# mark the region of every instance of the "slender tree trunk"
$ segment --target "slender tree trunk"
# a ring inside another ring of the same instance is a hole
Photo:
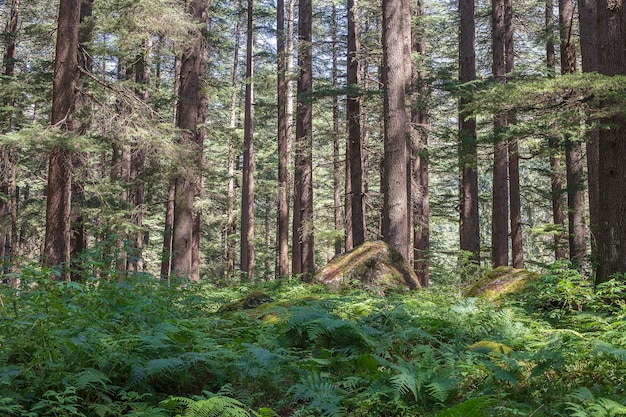
[[[565,230],[563,191],[562,150],[558,145],[558,138],[549,138],[551,176],[551,195],[553,224],[562,230]],[[548,76],[553,77],[555,74],[556,63],[555,46],[551,36],[553,32],[554,23],[553,0],[546,0],[545,16],[546,28],[548,32],[548,36],[546,46],[546,63],[548,72]],[[557,230],[554,235],[554,241],[553,241],[556,260],[567,258],[563,232]]]
[[[341,176],[342,174],[339,147],[339,141],[340,137],[339,130],[339,105],[338,94],[332,95],[333,139],[333,186],[334,216],[334,227],[337,235],[334,239],[334,251],[336,256],[342,252],[342,244],[345,239],[344,235],[340,236],[339,233],[345,230],[344,234],[351,233],[342,218],[342,209]],[[332,85],[335,90],[338,88],[338,66],[337,62],[338,48],[337,7],[333,2],[332,9],[332,21],[331,25],[332,39]]]
[[[566,136],[565,141],[568,208],[569,246],[570,259],[575,266],[582,267],[586,253],[586,237],[584,191],[584,163],[581,143]],[[576,48],[573,42],[573,13],[574,5],[571,0],[559,0],[559,14],[561,70],[561,74],[572,74],[576,72]]]
[[[346,106],[348,129],[349,152],[350,166],[351,200],[351,224],[352,242],[355,247],[361,245],[366,239],[363,168],[362,117],[362,101],[359,89],[361,88],[360,61],[359,22],[358,18],[359,8],[358,0],[348,0],[348,34],[347,45],[348,49],[347,56],[347,85],[348,89]]]
[[[241,25],[243,10],[241,0],[239,0],[238,7],[238,14],[235,31],[235,35],[231,84],[231,96],[229,126],[231,130],[228,147],[228,177],[227,200],[227,221],[225,234],[226,262],[226,273],[228,279],[234,277],[235,253],[235,247],[233,239],[235,232],[234,214],[235,194],[235,146],[238,139],[237,135],[235,131],[237,124],[237,92]]]
[[[508,176],[507,169],[508,149],[507,142],[503,136],[506,128],[506,114],[499,114],[494,116],[494,154],[492,208],[492,261],[493,267],[508,265],[508,189]],[[504,0],[492,0],[492,42],[493,62],[492,71],[495,78],[501,82],[505,82],[506,65],[505,60],[505,49]]]
[[[588,199],[589,211],[589,226],[591,233],[591,251],[594,258],[596,251],[596,242],[597,228],[599,216],[599,195],[600,191],[599,174],[599,131],[597,127],[593,127],[588,122],[586,134],[586,148]],[[580,46],[582,66],[582,72],[598,72],[597,5],[596,0],[578,0],[578,4],[580,35]]]
[[[244,136],[243,177],[242,183],[241,232],[241,270],[247,273],[249,281],[254,281],[255,254],[254,241],[254,156],[254,60],[254,37],[253,0],[248,0],[247,29],[246,75]]]
[[[520,178],[519,169],[519,148],[517,138],[508,138],[508,155],[509,163],[508,167],[509,183],[511,251],[511,256],[512,266],[520,269],[524,267],[523,244],[521,206]],[[513,21],[514,13],[512,0],[505,0],[504,20],[505,30],[505,71],[507,74],[514,71],[514,26]],[[507,125],[512,125],[516,124],[516,115],[512,113],[507,115]]]
[[[161,278],[169,282],[170,278],[171,265],[173,232],[174,214],[175,186],[175,182],[170,182],[168,189],[168,197],[166,202],[165,221],[163,237],[163,252],[161,262]]]
[[[44,242],[43,261],[44,265],[50,267],[61,264],[68,265],[70,260],[71,214],[72,154],[71,150],[57,145],[51,151],[48,164],[47,198],[46,207],[46,229]],[[78,68],[77,56],[78,46],[78,33],[80,18],[80,0],[60,0],[53,84],[53,94],[51,124],[64,132],[69,132],[74,130],[72,116],[77,96]],[[69,274],[66,269],[59,278],[69,280]]]
[[[177,126],[182,130],[179,141],[184,151],[180,171],[176,179],[175,199],[172,252],[172,273],[181,278],[190,279],[198,276],[200,272],[192,270],[194,198],[198,193],[197,189],[203,169],[203,150],[207,105],[207,98],[202,81],[206,73],[207,45],[202,32],[194,32],[194,43],[183,55],[181,61],[180,84],[177,117]],[[188,0],[187,5],[194,22],[203,26],[207,25],[207,12],[205,0]]]
[[[601,129],[599,139],[599,176],[602,187],[600,191],[597,245],[598,265],[596,283],[606,282],[615,274],[626,272],[626,201],[624,197],[626,193],[626,165],[623,160],[626,153],[626,119],[622,116],[616,116],[602,122],[611,124],[611,129]],[[598,24],[598,71],[606,76],[626,75],[626,56],[623,52],[623,48],[626,43],[626,8],[621,1],[609,0],[599,0],[597,4]],[[607,102],[601,106],[609,106],[613,103]]]
[[[424,23],[424,0],[418,0],[414,19],[417,23],[413,27],[413,35],[412,48],[415,53],[419,54],[420,60],[413,68],[413,83],[414,101],[411,118],[413,127],[416,131],[415,140],[412,147],[413,170],[412,174],[413,186],[412,197],[413,203],[412,207],[413,223],[413,266],[422,287],[429,286],[429,262],[430,236],[429,172],[428,149],[428,126],[429,122],[428,105],[428,88],[426,84],[426,72],[423,58],[426,53],[426,39]]]
[[[478,264],[480,263],[480,232],[478,191],[477,152],[476,120],[472,117],[466,117],[463,113],[465,106],[472,100],[468,97],[459,100],[459,161],[461,169],[460,196],[460,250],[469,253],[469,261]],[[459,51],[460,71],[459,76],[461,83],[468,83],[476,78],[475,37],[475,21],[474,0],[459,0],[459,10],[461,21],[460,27],[461,31],[459,39]]]
[[[382,185],[384,196],[382,226],[382,233],[384,241],[395,247],[405,258],[409,260],[409,236],[407,168],[408,155],[407,142],[407,120],[405,94],[406,85],[404,24],[405,16],[409,11],[404,8],[402,0],[383,0],[383,61],[384,115],[384,156]]]
[[[301,273],[304,281],[310,281],[315,267],[314,254],[313,211],[312,156],[312,104],[310,95],[312,91],[312,0],[299,0],[298,49],[298,62],[300,70],[298,81],[298,98],[296,132],[294,187],[294,224],[293,231],[294,235],[293,252],[293,273]]]
[[[291,147],[291,138],[289,126],[291,122],[288,118],[287,106],[289,98],[289,83],[287,69],[288,54],[287,47],[289,33],[286,29],[285,20],[285,7],[284,0],[277,0],[277,25],[278,97],[278,152],[279,156],[278,179],[278,211],[277,234],[277,250],[278,248],[276,271],[277,277],[285,277],[289,275],[289,198],[290,182],[289,171]]]
[[[271,223],[272,225],[271,217],[274,204],[274,200],[271,198],[266,198],[266,207],[264,223],[265,233],[265,246],[268,251],[272,247],[271,236]],[[270,280],[273,274],[271,270],[272,266],[272,257],[269,252],[266,252],[265,261],[265,265],[264,280]]]

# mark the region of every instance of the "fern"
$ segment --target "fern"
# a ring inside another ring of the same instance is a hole
[[[294,402],[304,401],[308,402],[308,408],[319,411],[324,417],[338,417],[344,415],[345,409],[339,405],[344,396],[345,392],[337,387],[329,380],[317,372],[307,374],[299,383],[293,385],[289,391],[292,394]]]
[[[485,411],[494,401],[493,397],[489,396],[480,396],[465,401],[437,414],[436,417],[484,417]]]
[[[567,409],[572,412],[571,417],[612,417],[626,415],[626,406],[607,398],[597,398],[586,386],[578,389],[568,396],[569,398],[577,402],[567,402]]]
[[[247,410],[244,404],[233,398],[225,396],[217,395],[206,399],[195,400],[184,397],[171,397],[167,400],[161,402],[161,405],[167,408],[173,408],[179,403],[184,409],[183,417],[252,417],[251,412]]]

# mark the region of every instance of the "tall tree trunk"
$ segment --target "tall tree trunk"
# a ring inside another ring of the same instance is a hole
[[[346,237],[338,234],[342,231],[346,234],[351,232],[346,224],[344,225],[342,213],[341,166],[339,146],[339,141],[340,137],[339,130],[339,103],[338,94],[332,95],[332,107],[333,129],[332,135],[333,139],[333,174],[334,228],[337,235],[334,239],[334,251],[336,256],[342,252],[342,244]],[[332,86],[335,91],[338,87],[338,66],[337,62],[338,56],[338,34],[337,21],[338,17],[336,4],[332,3],[331,39],[332,47]]]
[[[506,128],[506,114],[499,114],[494,116],[494,154],[492,208],[492,265],[496,267],[508,265],[508,183],[507,163],[508,155],[508,149],[507,142],[503,136]],[[492,46],[493,58],[492,71],[495,78],[500,82],[505,82],[506,65],[505,60],[505,49],[504,0],[492,0]]]
[[[235,148],[238,138],[235,130],[237,125],[237,92],[240,42],[241,30],[241,24],[243,13],[243,9],[241,0],[238,1],[238,15],[236,24],[231,82],[231,96],[229,125],[231,132],[229,138],[227,163],[228,167],[227,206],[227,220],[225,234],[226,262],[226,275],[228,279],[234,277],[235,253],[235,247],[233,239],[235,232],[234,214],[235,194]]]
[[[429,172],[428,149],[428,97],[429,93],[426,83],[426,72],[424,60],[426,52],[426,39],[424,23],[424,0],[418,0],[415,12],[415,24],[412,29],[412,48],[415,53],[419,54],[420,60],[413,68],[413,87],[414,101],[411,118],[413,127],[416,131],[415,140],[412,146],[412,158],[413,166],[412,179],[414,183],[412,188],[413,242],[413,267],[423,288],[429,285],[429,263],[430,235]]]
[[[581,143],[566,136],[565,141],[568,209],[569,247],[570,259],[575,266],[581,267],[586,255],[586,236],[584,194],[584,163]],[[559,0],[559,14],[561,70],[561,74],[572,74],[576,72],[576,48],[573,42],[573,12],[574,6],[572,0]]]
[[[175,188],[175,182],[171,181],[168,187],[168,197],[165,206],[165,221],[163,237],[163,250],[161,262],[161,279],[167,280],[169,283],[170,279],[173,234],[174,212]]]
[[[587,176],[589,215],[589,226],[591,233],[591,249],[592,255],[595,255],[596,249],[596,242],[597,228],[599,216],[599,195],[600,191],[599,174],[599,131],[597,127],[593,127],[588,122],[586,134],[586,148]],[[598,48],[597,25],[597,4],[595,0],[578,0],[580,44],[582,67],[582,72],[598,72]]]
[[[623,159],[626,154],[626,119],[622,116],[616,116],[602,122],[611,124],[611,129],[601,129],[599,139],[599,178],[602,185],[599,202],[599,215],[597,242],[598,268],[595,282],[600,283],[609,280],[614,274],[626,272],[626,200],[624,196],[626,192],[626,164]],[[608,0],[599,0],[597,4],[598,24],[598,71],[606,76],[626,75],[626,56],[623,52],[623,48],[626,43],[626,9],[622,1]],[[613,103],[607,102],[602,106],[609,106]]]
[[[352,242],[355,247],[361,245],[366,240],[365,221],[364,187],[363,172],[362,113],[362,101],[360,91],[361,86],[360,71],[360,61],[359,22],[358,17],[359,9],[358,0],[348,0],[348,4],[347,73],[347,85],[348,89],[346,107],[348,130],[349,153],[346,157],[350,159],[349,165],[350,169],[351,201],[351,224]]]
[[[172,252],[172,273],[183,279],[190,279],[199,275],[198,271],[192,271],[194,198],[198,193],[197,189],[203,169],[203,151],[207,106],[207,97],[202,81],[206,73],[207,59],[207,45],[202,31],[198,30],[194,34],[194,43],[183,54],[181,61],[180,83],[177,116],[177,127],[182,130],[179,141],[184,151],[180,171],[177,175],[176,181]],[[188,0],[187,5],[188,10],[195,23],[206,27],[207,19],[207,12],[205,0]]]
[[[290,83],[287,76],[288,51],[287,44],[291,41],[287,39],[290,35],[286,29],[285,18],[285,7],[284,0],[277,0],[277,26],[278,98],[278,152],[279,156],[278,179],[278,211],[277,234],[277,258],[276,273],[277,277],[285,277],[289,275],[289,210],[290,182],[289,171],[291,147],[291,135],[290,128],[291,122],[288,118],[289,87]],[[291,6],[294,4],[290,1]]]
[[[0,192],[3,198],[0,199],[0,217],[4,217],[8,209],[10,209],[11,217],[11,236],[17,227],[17,189],[16,185],[17,165],[16,160],[18,152],[14,149],[10,149],[2,147],[0,158],[0,168],[2,172],[2,176],[0,184]],[[3,62],[3,69],[2,74],[10,80],[14,75],[17,45],[18,23],[20,8],[20,0],[12,0],[11,5],[10,14],[5,33],[7,43],[4,51]],[[4,258],[6,245],[11,241],[11,246],[10,259],[11,271],[15,270],[17,261],[13,244],[13,238],[9,239],[9,233],[3,231],[0,235],[0,258]],[[7,133],[11,131],[13,127],[13,112],[9,110],[5,120],[1,120],[4,125],[0,131],[3,133]],[[11,96],[4,104],[9,109],[15,105],[14,100]],[[11,279],[11,284],[17,288],[19,285],[19,278]],[[10,204],[7,204],[6,196],[9,196]]]
[[[254,241],[254,162],[254,68],[254,37],[253,0],[248,0],[247,28],[246,75],[244,132],[244,144],[243,167],[241,220],[241,270],[247,273],[249,281],[254,281],[255,254]]]
[[[382,226],[382,233],[384,241],[392,245],[408,260],[409,256],[409,236],[407,168],[408,155],[407,142],[407,120],[405,95],[406,77],[404,61],[405,57],[404,20],[409,10],[404,9],[402,0],[383,0],[383,61],[384,115],[384,156],[382,185],[384,196]]]
[[[312,0],[299,0],[298,49],[298,64],[300,71],[298,82],[298,95],[296,135],[294,184],[293,273],[302,275],[304,281],[310,281],[315,267],[314,254],[313,211],[312,156],[312,104],[310,95],[312,91],[313,80],[312,75]]]
[[[514,268],[524,268],[522,224],[521,209],[520,176],[519,171],[519,148],[517,138],[508,138],[508,153],[509,163],[508,167],[509,183],[511,251],[511,261]],[[514,13],[512,0],[505,0],[504,20],[505,30],[505,71],[507,74],[514,71],[514,26],[513,21]],[[507,115],[507,125],[512,125],[516,124],[516,115],[512,113]]]
[[[43,260],[44,265],[50,267],[63,263],[67,267],[70,260],[72,167],[72,154],[71,150],[58,145],[50,151],[48,166],[47,198],[46,207],[46,227],[44,243]],[[77,84],[79,75],[77,58],[78,46],[78,33],[80,18],[80,0],[61,0],[59,7],[58,24],[53,82],[53,94],[51,124],[64,132],[70,132],[74,130],[72,115],[74,110],[78,88]],[[69,272],[64,270],[60,278],[69,280]]]
[[[553,223],[560,229],[555,232],[553,241],[556,260],[567,258],[563,233],[560,231],[565,229],[563,193],[562,150],[558,145],[558,138],[549,138],[551,175],[551,195]],[[555,46],[552,37],[554,25],[553,0],[545,0],[545,16],[546,28],[548,32],[546,47],[546,63],[549,77],[554,77],[556,65]]]
[[[469,262],[480,264],[480,233],[478,189],[476,120],[472,117],[466,117],[463,111],[472,98],[467,97],[459,100],[459,161],[461,170],[460,197],[460,250],[469,253]],[[476,78],[475,35],[475,0],[459,0],[460,23],[459,52],[460,69],[459,76],[461,83],[468,83]]]

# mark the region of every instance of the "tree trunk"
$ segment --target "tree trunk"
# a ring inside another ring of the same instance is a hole
[[[492,264],[494,268],[508,264],[508,179],[507,167],[508,151],[507,142],[503,136],[506,125],[506,114],[499,114],[494,116],[494,154],[492,208]],[[492,71],[495,78],[500,82],[505,82],[506,65],[505,60],[505,47],[504,0],[492,0],[492,40],[493,62]]]
[[[72,150],[57,145],[51,151],[48,164],[47,198],[46,207],[46,227],[44,243],[43,260],[44,265],[50,267],[63,264],[67,267],[70,260],[72,167]],[[51,124],[64,132],[69,132],[74,130],[72,117],[77,95],[77,84],[79,75],[77,58],[78,44],[78,33],[80,18],[80,0],[61,0],[59,7],[58,23],[53,84],[53,94]],[[59,277],[69,281],[69,274],[66,269]]]
[[[169,282],[170,278],[172,251],[174,213],[175,183],[171,182],[168,188],[168,198],[166,202],[165,221],[163,237],[163,250],[161,262],[161,278]]]
[[[254,79],[254,37],[253,0],[248,0],[246,68],[246,76],[244,130],[244,145],[242,185],[241,230],[241,270],[247,274],[249,280],[254,281],[255,254],[254,241],[254,162]]]
[[[551,197],[553,222],[560,230],[555,231],[553,242],[554,246],[555,258],[557,260],[566,258],[566,251],[563,233],[560,231],[565,229],[563,193],[562,150],[558,145],[558,138],[551,137],[548,144],[550,149],[551,183]],[[545,7],[545,21],[548,34],[546,45],[546,63],[548,72],[548,76],[553,77],[555,74],[556,61],[555,50],[555,46],[551,36],[554,30],[553,0],[546,0]]]
[[[288,118],[287,106],[289,99],[289,81],[287,75],[287,67],[288,55],[287,46],[289,34],[286,30],[285,19],[285,7],[284,0],[277,0],[277,38],[278,86],[278,152],[279,156],[278,179],[278,211],[277,234],[277,246],[278,252],[277,257],[276,274],[278,278],[289,276],[289,198],[290,182],[289,171],[291,147],[291,133],[290,128],[291,122]]]
[[[293,273],[302,274],[303,281],[310,281],[315,267],[314,256],[313,211],[312,158],[312,104],[310,95],[312,91],[312,0],[299,0],[298,49],[298,64],[300,71],[298,82],[298,97],[296,135],[294,185],[294,216]]]
[[[234,213],[235,195],[235,148],[238,138],[235,130],[237,125],[237,92],[238,76],[241,23],[243,12],[241,0],[239,0],[238,7],[238,14],[235,31],[232,74],[231,81],[231,96],[229,126],[231,131],[229,138],[227,163],[228,167],[227,206],[227,220],[225,234],[226,262],[226,278],[233,278],[234,274],[235,256],[235,247],[233,238],[235,233]]]
[[[478,178],[477,165],[477,147],[476,120],[472,117],[466,117],[463,113],[465,106],[470,103],[471,97],[459,99],[459,161],[461,169],[460,198],[460,250],[469,254],[469,262],[480,264],[480,235]],[[459,43],[459,51],[460,71],[459,76],[461,83],[468,83],[476,78],[475,35],[475,21],[474,0],[459,0],[459,10],[461,21]]]
[[[334,229],[337,234],[334,238],[334,251],[336,256],[342,252],[342,244],[345,239],[345,235],[339,235],[343,230],[345,234],[352,233],[342,219],[342,210],[341,175],[342,174],[339,147],[339,141],[340,137],[339,130],[339,105],[338,94],[332,95],[332,107],[333,129],[332,135],[333,139],[333,195]],[[331,36],[332,50],[332,85],[335,90],[339,89],[338,82],[338,67],[337,63],[338,47],[337,8],[333,2],[332,9]]]
[[[592,255],[595,255],[596,249],[596,242],[597,228],[599,216],[599,195],[600,191],[599,178],[599,131],[597,127],[593,127],[588,122],[586,134],[586,149],[588,197],[589,213],[589,226],[591,233],[591,249]],[[578,0],[580,44],[582,67],[582,72],[598,72],[598,49],[597,26],[597,5],[595,0]]]
[[[199,275],[199,271],[192,270],[194,198],[198,193],[197,187],[203,170],[203,150],[207,105],[207,98],[202,81],[206,73],[207,45],[201,30],[193,33],[195,39],[192,46],[184,52],[181,61],[179,96],[177,115],[177,127],[181,129],[179,142],[183,152],[180,170],[176,179],[172,253],[172,273],[183,279],[190,279]],[[205,27],[207,20],[207,11],[205,2],[201,0],[188,0],[187,6],[192,18],[196,23]]]
[[[575,266],[582,267],[586,253],[586,236],[584,194],[584,167],[581,143],[566,136],[565,141],[568,208],[569,248],[570,259]],[[574,6],[572,0],[559,0],[559,11],[561,74],[572,74],[576,72],[576,48],[573,42],[573,10]]]
[[[626,272],[626,200],[624,196],[626,192],[626,165],[623,160],[626,153],[626,119],[622,116],[615,116],[611,119],[601,121],[611,125],[611,129],[601,129],[599,139],[599,176],[602,186],[599,203],[599,217],[597,241],[598,258],[597,283],[605,282],[615,274]],[[599,0],[597,4],[598,21],[598,48],[599,54],[598,69],[600,73],[608,76],[626,75],[626,56],[623,52],[623,47],[626,43],[626,9],[621,1]],[[601,106],[609,106],[613,103],[607,102]]]
[[[348,89],[346,107],[348,129],[349,153],[347,157],[350,161],[351,213],[351,223],[352,243],[355,248],[365,242],[366,237],[365,226],[363,172],[362,116],[362,103],[360,91],[361,86],[360,73],[360,52],[358,10],[358,0],[348,0],[348,32],[347,45],[348,49],[347,56],[347,85]]]
[[[383,240],[395,247],[408,261],[409,257],[409,236],[407,168],[408,155],[407,142],[407,120],[405,94],[406,81],[405,64],[405,50],[404,27],[405,15],[410,11],[403,8],[403,0],[383,0],[383,61],[384,115],[384,156],[382,185],[384,196],[383,208],[382,229]]]

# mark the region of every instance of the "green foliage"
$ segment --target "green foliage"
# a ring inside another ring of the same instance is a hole
[[[27,266],[15,275],[21,279],[21,289],[0,286],[0,413],[9,416],[246,416],[486,416],[621,415],[624,406],[618,402],[626,389],[626,335],[620,296],[625,292],[622,281],[613,281],[596,289],[583,287],[578,275],[558,265],[538,279],[536,290],[545,293],[493,304],[487,300],[459,298],[457,290],[438,288],[384,298],[357,291],[349,294],[327,294],[322,288],[295,281],[273,281],[258,287],[219,289],[210,285],[170,286],[147,275],[129,276],[125,283],[117,282],[114,272],[97,281],[87,272],[83,282],[60,282],[51,280],[59,271]],[[253,309],[226,311],[219,308],[253,291],[262,291],[275,301]]]

